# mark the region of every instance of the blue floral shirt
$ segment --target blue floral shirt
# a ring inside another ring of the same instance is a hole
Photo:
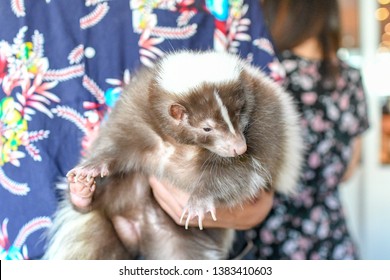
[[[57,187],[69,170],[74,167],[90,144],[106,114],[114,104],[121,91],[124,82],[129,82],[132,74],[141,65],[152,66],[164,53],[180,49],[215,50],[236,53],[261,68],[278,81],[282,75],[266,29],[258,0],[223,0],[219,1],[189,0],[54,0],[36,0],[32,1],[10,0],[0,2],[0,126],[1,130],[0,191],[0,259],[38,259],[43,255],[45,240],[44,231],[51,226],[52,216],[57,206],[61,191]]]

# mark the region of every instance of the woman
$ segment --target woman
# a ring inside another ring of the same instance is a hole
[[[295,98],[302,116],[302,124],[307,148],[306,161],[299,186],[300,192],[292,199],[276,194],[273,209],[267,219],[257,230],[258,257],[264,259],[358,259],[358,252],[348,231],[338,189],[340,183],[350,177],[360,158],[361,142],[361,134],[368,128],[367,109],[360,73],[337,58],[336,53],[340,46],[340,21],[337,0],[264,0],[263,6],[277,51],[280,55],[280,59],[286,70],[286,88]]]

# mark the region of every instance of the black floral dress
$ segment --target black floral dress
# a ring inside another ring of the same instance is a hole
[[[363,89],[360,72],[341,61],[341,77],[334,86],[320,83],[320,61],[308,60],[294,55],[289,52],[282,53],[281,61],[286,70],[286,88],[294,96],[302,116],[302,126],[307,149],[305,164],[299,184],[299,194],[293,198],[276,195],[273,208],[269,216],[256,231],[249,232],[254,236],[258,258],[263,259],[354,259],[358,258],[357,250],[348,232],[339,193],[338,186],[345,171],[352,154],[352,139],[365,131],[368,127],[367,106]]]

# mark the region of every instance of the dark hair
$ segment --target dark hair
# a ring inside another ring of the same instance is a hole
[[[279,53],[285,50],[290,50],[312,37],[317,37],[321,47],[323,60],[322,71],[325,76],[331,78],[335,78],[338,74],[338,67],[334,60],[337,51],[340,47],[341,43],[341,27],[338,2],[337,0],[262,0],[265,17],[275,44],[276,49]]]

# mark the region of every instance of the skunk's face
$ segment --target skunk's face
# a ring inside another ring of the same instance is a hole
[[[240,60],[236,55],[220,52],[194,52],[184,51],[166,56],[158,65],[156,83],[174,103],[170,104],[169,113],[176,125],[174,133],[178,141],[188,144],[198,145],[224,157],[233,157],[245,153],[247,149],[246,141],[243,133],[249,121],[249,111],[248,106],[253,102],[247,102],[250,95],[245,91],[245,87],[241,77],[245,67],[245,62]]]
[[[172,105],[170,110],[171,116],[180,121],[179,126],[189,143],[203,147],[223,157],[234,157],[245,153],[247,149],[246,142],[243,132],[246,125],[242,120],[247,119],[242,116],[245,112],[245,108],[246,102],[243,90],[238,83],[228,83],[224,85],[204,85],[183,96],[178,102]]]

